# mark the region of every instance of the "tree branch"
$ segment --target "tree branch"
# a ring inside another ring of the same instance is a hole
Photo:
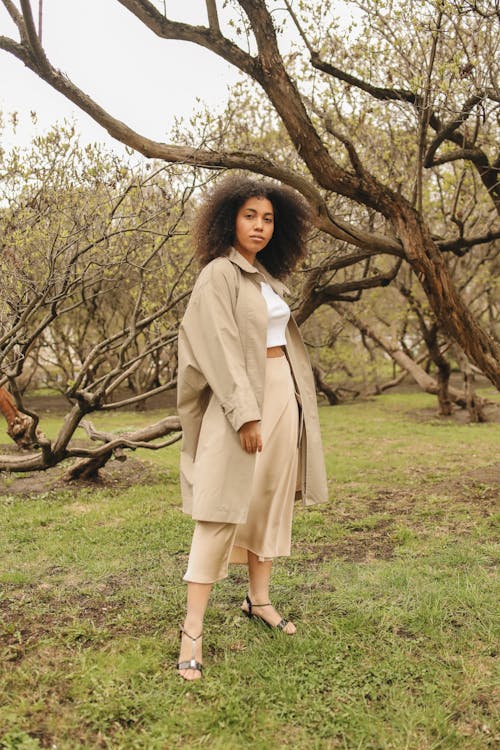
[[[50,64],[46,56],[37,33],[29,0],[20,0],[26,32],[30,47],[39,67],[44,70],[50,71]]]
[[[100,407],[100,411],[108,411],[139,403],[148,399],[165,391],[173,389],[177,384],[177,380],[172,380],[163,385],[144,393],[116,402],[112,402],[108,404],[105,404]]]
[[[424,165],[429,168],[429,167],[441,165],[455,161],[462,160],[467,160],[478,164],[485,156],[481,149],[477,148],[460,148],[448,152],[438,157],[434,157],[431,163]]]
[[[2,35],[0,35],[0,48],[13,55],[26,64],[25,59],[26,54],[25,47],[21,44],[10,38]],[[1,0],[4,2],[6,0]],[[33,70],[35,68],[30,68]]]
[[[458,129],[469,117],[473,109],[483,98],[483,94],[475,94],[466,101],[457,117],[449,123],[441,128],[427,150],[424,161],[424,165],[427,169],[435,164],[434,157],[439,146],[446,140],[450,139],[452,133]]]
[[[158,142],[138,133],[124,123],[113,117],[54,67],[50,67],[50,71],[40,69],[26,52],[26,48],[10,39],[0,38],[0,47],[14,55],[50,85],[79,107],[106,129],[111,136],[149,158],[156,158],[173,163],[180,163],[212,169],[220,169],[227,168],[248,170],[280,181],[298,190],[311,204],[315,211],[315,222],[319,228],[338,239],[362,247],[370,245],[382,252],[393,254],[402,252],[400,242],[394,238],[375,233],[370,233],[333,217],[328,209],[320,192],[311,182],[299,174],[274,163],[266,157],[243,151],[219,152],[179,146]],[[126,0],[118,0],[124,4]],[[130,4],[136,4],[137,0]]]
[[[463,255],[471,248],[477,245],[486,244],[495,240],[500,239],[500,230],[495,231],[491,231],[484,235],[466,238],[464,237],[446,241],[442,240],[437,240],[437,245],[442,251],[451,252],[459,256]],[[463,250],[465,252],[459,252]]]
[[[403,101],[418,106],[422,104],[421,97],[413,92],[405,89],[395,89],[384,87],[375,86],[357,77],[352,75],[333,65],[327,62],[322,60],[317,52],[312,52],[311,57],[311,63],[314,68],[370,94],[374,98],[384,101]]]
[[[359,201],[361,197],[362,188],[357,178],[347,173],[331,156],[307,113],[303,100],[296,85],[287,72],[277,44],[276,34],[271,15],[264,0],[238,0],[239,5],[243,8],[248,17],[257,43],[261,68],[263,72],[262,78],[258,80],[280,117],[298,153],[309,169],[317,178],[319,185],[327,189],[335,191]],[[367,195],[367,200],[373,200],[373,194]]]
[[[311,56],[315,53],[299,21],[297,16],[294,11],[289,0],[284,0],[287,9],[303,41]]]
[[[487,155],[481,150],[468,141],[465,135],[456,131],[469,115],[465,111],[469,104],[471,111],[477,102],[486,97],[494,101],[498,101],[498,96],[493,89],[488,88],[480,91],[469,98],[465,104],[459,117],[445,127],[434,111],[429,110],[427,114],[427,120],[429,124],[437,134],[426,155],[424,164],[426,168],[461,159],[470,160],[476,167],[478,172],[496,207],[500,210],[500,189],[498,185],[498,170],[489,165]],[[313,67],[333,77],[359,89],[382,101],[400,101],[411,104],[417,109],[421,109],[424,105],[423,97],[409,90],[375,86],[322,60],[317,52],[312,51],[310,60]],[[460,151],[454,151],[440,158],[435,158],[435,151],[445,139],[460,147]]]
[[[365,176],[365,171],[359,156],[352,141],[346,136],[336,129],[329,118],[327,116],[324,120],[325,129],[345,146],[347,152],[352,165],[357,175],[362,178]]]
[[[134,450],[138,448],[145,448],[153,450],[157,450],[177,442],[181,438],[180,434],[161,443],[151,444],[152,441],[171,433],[181,431],[180,419],[176,416],[170,416],[144,428],[131,432],[124,433],[118,436],[97,431],[89,420],[82,420],[80,425],[87,433],[91,440],[101,441],[105,444],[96,449],[75,448],[68,447],[66,453],[67,457],[86,457],[97,458],[121,448],[129,448]]]
[[[16,25],[20,33],[21,37],[23,41],[27,39],[26,31],[22,15],[12,1],[13,0],[2,0],[2,3]]]
[[[401,265],[401,261],[397,261],[391,271],[386,273],[379,273],[374,276],[356,280],[343,282],[336,284],[330,284],[321,288],[321,295],[325,298],[323,303],[329,302],[337,299],[352,291],[357,291],[364,290],[381,286],[388,286],[396,276]]]
[[[398,259],[391,271],[377,274],[371,277],[364,277],[360,279],[350,280],[334,284],[321,284],[322,271],[331,269],[319,267],[311,273],[311,278],[307,284],[299,308],[293,312],[298,326],[302,325],[313,313],[317,308],[325,304],[329,305],[338,301],[347,301],[351,302],[359,299],[363,290],[388,285],[396,276],[401,266],[402,259]],[[355,292],[355,296],[349,296],[351,292]]]
[[[431,82],[435,61],[439,37],[443,15],[443,7],[437,8],[437,15],[435,26],[432,31],[432,42],[427,70],[424,94],[422,100],[422,105],[418,113],[419,117],[418,138],[417,165],[415,184],[415,202],[420,214],[423,210],[423,175],[425,147],[430,118],[432,110],[430,104]]]
[[[500,214],[500,164],[496,160],[491,166],[487,155],[481,148],[472,146],[468,147],[462,147],[447,152],[438,157],[434,156],[430,167],[437,166],[461,160],[470,161],[474,166],[496,209]]]
[[[378,251],[374,249],[368,249],[366,251],[345,256],[338,258],[326,259],[325,262],[317,266],[300,269],[300,272],[305,273],[310,273],[313,271],[318,271],[322,273],[339,270],[354,265],[378,254]]]
[[[216,4],[216,0],[206,0],[207,14],[210,28],[213,33],[222,36],[219,21],[217,8]]]
[[[242,71],[258,80],[262,79],[263,74],[258,60],[247,53],[220,33],[220,29],[217,19],[215,30],[212,24],[217,17],[217,12],[214,1],[207,0],[207,9],[210,27],[196,26],[171,20],[162,15],[149,0],[119,0],[117,1],[134,15],[160,38],[190,42],[200,45],[222,57]]]

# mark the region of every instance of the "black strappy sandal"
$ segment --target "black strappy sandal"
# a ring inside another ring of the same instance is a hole
[[[260,607],[273,606],[270,602],[263,604],[253,604],[250,599],[248,595],[244,598],[248,606],[248,610],[241,608],[241,610],[245,616],[246,616],[250,619],[256,618],[267,626],[271,629],[278,629],[283,631],[286,626],[289,622],[289,620],[282,618],[278,624],[273,625],[259,615],[253,612],[254,607]],[[292,633],[285,633],[288,635],[292,635]]]
[[[195,638],[190,635],[181,625],[179,631],[180,640],[182,640],[182,636],[185,635],[191,640],[192,650],[192,659],[176,663],[176,669],[178,670],[191,669],[199,671],[201,676],[203,669],[203,665],[195,659],[196,647],[196,641],[202,637],[202,632]],[[184,679],[188,679],[182,675],[179,675]]]

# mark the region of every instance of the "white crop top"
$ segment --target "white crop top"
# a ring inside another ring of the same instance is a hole
[[[286,345],[285,330],[290,317],[290,309],[286,302],[277,294],[267,282],[260,282],[263,295],[267,306],[268,312],[267,347],[281,346]]]

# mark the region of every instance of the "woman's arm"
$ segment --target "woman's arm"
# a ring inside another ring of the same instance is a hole
[[[224,413],[236,432],[244,425],[259,422],[261,416],[258,404],[247,374],[240,336],[234,313],[237,293],[234,273],[240,273],[229,261],[221,258],[205,267],[196,285],[181,325],[179,337],[179,377],[190,381],[190,368],[195,368],[201,373],[220,403]],[[243,448],[258,444],[254,429],[246,428]]]

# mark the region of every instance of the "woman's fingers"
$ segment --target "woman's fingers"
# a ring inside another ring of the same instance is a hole
[[[251,453],[260,452],[262,449],[262,438],[260,428],[260,422],[255,421],[244,424],[239,430],[240,442],[241,446],[246,452]]]

